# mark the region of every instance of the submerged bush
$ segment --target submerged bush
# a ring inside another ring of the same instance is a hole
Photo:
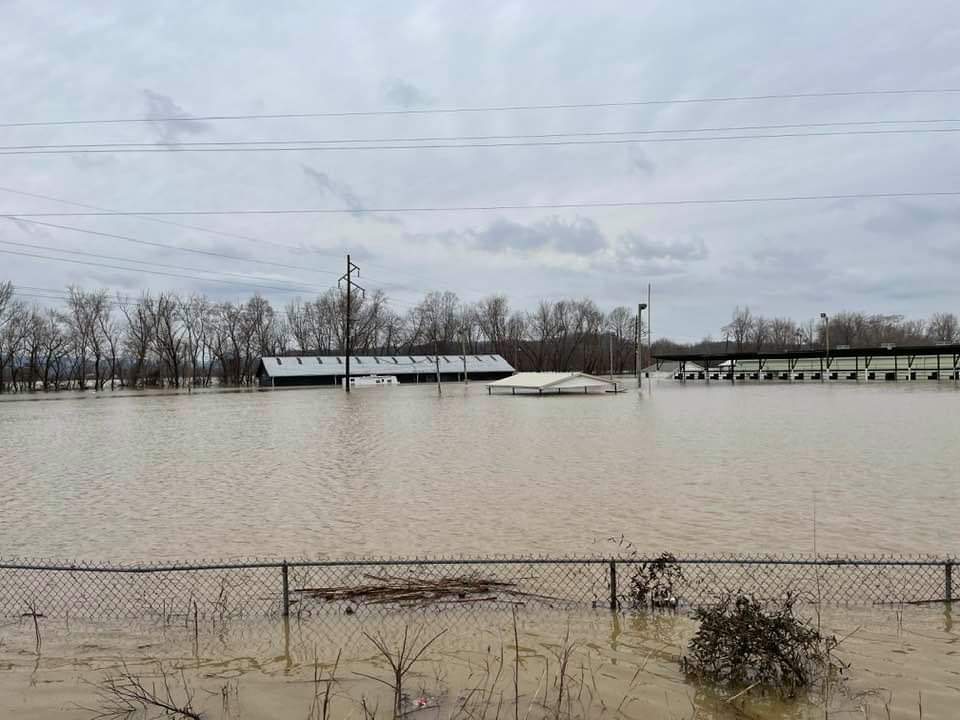
[[[682,659],[684,672],[690,677],[735,689],[754,686],[774,691],[788,697],[813,684],[841,666],[832,664],[830,653],[838,645],[834,637],[824,638],[818,629],[794,613],[794,599],[790,597],[768,609],[753,598],[742,596],[726,597],[718,605],[697,609],[693,615],[700,623],[699,629],[689,643],[687,656]]]
[[[649,607],[659,608],[668,607],[676,607],[678,603],[676,588],[683,580],[683,574],[680,565],[672,554],[663,553],[657,559],[636,565],[629,582],[629,588],[627,596],[630,607],[634,609]]]

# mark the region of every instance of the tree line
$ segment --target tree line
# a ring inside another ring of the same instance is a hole
[[[203,295],[171,292],[143,293],[135,299],[100,289],[66,288],[60,307],[46,307],[20,299],[12,282],[0,283],[0,391],[166,387],[242,386],[254,384],[260,356],[325,355],[346,353],[346,294],[332,289],[312,300],[297,299],[279,308],[257,293],[244,302],[215,301]],[[496,294],[469,304],[452,292],[431,292],[403,312],[394,308],[381,290],[352,297],[351,352],[356,355],[460,354],[499,353],[520,370],[607,372],[635,372],[636,313],[623,305],[604,313],[591,299],[541,300],[532,311],[512,309],[506,295]]]
[[[667,340],[661,340],[654,344],[654,352],[685,350],[697,352],[723,352],[813,350],[825,350],[828,340],[830,346],[875,347],[890,343],[898,345],[929,345],[960,342],[960,321],[955,313],[939,312],[924,320],[908,319],[901,315],[891,314],[873,314],[845,311],[819,318],[799,322],[787,317],[766,317],[752,312],[749,307],[736,306],[729,322],[720,329],[720,340],[709,337],[696,344],[684,345]]]

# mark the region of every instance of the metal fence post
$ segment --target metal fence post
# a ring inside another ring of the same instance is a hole
[[[949,603],[953,601],[953,594],[952,589],[953,582],[952,578],[953,574],[952,570],[953,566],[953,562],[947,562],[945,565],[945,601]]]
[[[610,591],[610,609],[614,611],[618,609],[617,572],[615,560],[609,560],[609,567]]]
[[[283,561],[281,568],[282,572],[282,588],[283,598],[282,613],[283,617],[289,617],[289,593],[288,570],[288,565],[286,561]]]

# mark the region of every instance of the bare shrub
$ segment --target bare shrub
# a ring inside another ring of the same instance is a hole
[[[627,595],[628,603],[631,609],[677,607],[677,588],[683,580],[683,572],[675,556],[669,553],[664,553],[654,560],[640,563],[634,566],[634,570],[629,580],[629,587]]]
[[[756,687],[790,697],[842,668],[831,660],[830,653],[838,644],[834,637],[825,637],[808,621],[798,617],[794,611],[794,599],[789,597],[768,609],[755,599],[744,596],[726,597],[716,606],[698,608],[693,617],[700,622],[700,627],[689,643],[687,656],[681,659],[683,670],[690,677],[734,690]]]
[[[124,720],[135,717],[150,720],[162,718],[172,720],[203,720],[203,716],[194,706],[194,692],[187,682],[182,670],[178,673],[171,672],[158,661],[154,677],[135,674],[124,663],[119,673],[106,675],[98,688],[100,705],[93,720]]]

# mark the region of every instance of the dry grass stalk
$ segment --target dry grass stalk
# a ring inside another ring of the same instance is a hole
[[[336,673],[340,662],[342,650],[338,650],[334,664],[325,678],[320,666],[319,660],[315,650],[314,656],[313,681],[314,693],[311,706],[307,716],[307,720],[329,720],[331,707],[332,691],[336,683]],[[324,686],[323,692],[319,689]]]
[[[21,617],[30,617],[33,622],[35,633],[35,651],[37,655],[39,655],[42,647],[42,636],[40,631],[39,620],[45,616],[41,613],[38,613],[34,603],[30,603],[28,607],[29,612],[23,614]]]
[[[514,720],[519,720],[519,667],[520,663],[519,652],[519,645],[517,623],[516,608],[512,608],[512,622],[514,638],[515,655],[514,672],[513,680],[514,684],[515,707]]]

